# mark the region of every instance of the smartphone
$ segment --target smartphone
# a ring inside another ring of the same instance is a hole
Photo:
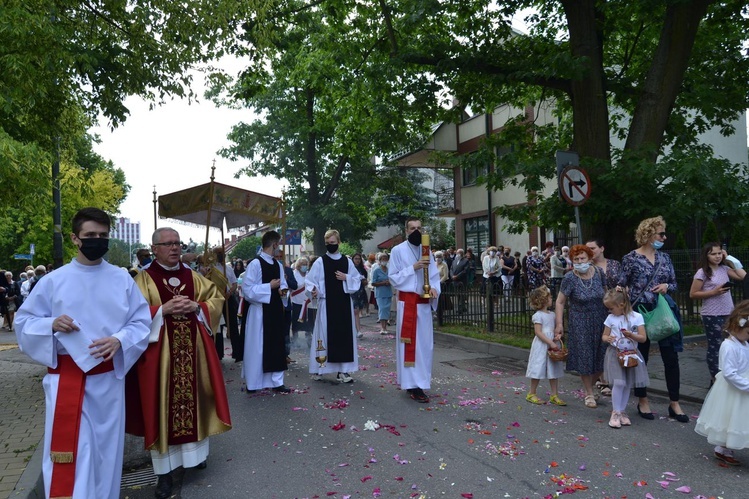
[[[732,288],[734,285],[734,283],[729,281],[725,283],[720,287],[725,288]]]

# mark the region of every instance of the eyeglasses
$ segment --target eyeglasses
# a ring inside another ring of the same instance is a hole
[[[655,234],[659,236],[662,237],[666,237],[666,232],[659,232]]]
[[[152,246],[173,247],[179,247],[183,244],[182,243],[181,241],[174,241],[170,242],[152,243]]]

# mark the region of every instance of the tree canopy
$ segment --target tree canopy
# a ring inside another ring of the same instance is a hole
[[[341,158],[350,159],[351,173],[369,168],[359,151],[387,157],[395,141],[414,145],[413,135],[425,132],[421,124],[453,119],[466,107],[487,112],[504,103],[523,109],[552,104],[557,116],[556,126],[546,130],[520,115],[502,133],[485,141],[486,150],[494,167],[485,179],[489,188],[498,189],[514,183],[527,189],[530,203],[526,208],[500,207],[498,212],[516,223],[515,230],[524,230],[534,223],[554,228],[570,222],[572,210],[560,204],[556,196],[542,197],[540,188],[555,175],[553,150],[576,149],[592,177],[596,194],[581,210],[589,230],[622,246],[631,244],[631,229],[642,217],[662,213],[671,218],[670,227],[684,227],[689,218],[709,216],[746,219],[743,206],[727,206],[718,200],[725,189],[746,195],[746,182],[726,182],[744,167],[726,164],[699,144],[699,134],[715,127],[728,134],[736,118],[749,107],[748,60],[745,45],[749,14],[742,0],[635,0],[627,3],[598,0],[520,0],[508,2],[415,0],[382,0],[371,4],[338,0],[283,2],[257,0],[255,13],[242,26],[252,62],[233,95],[249,104],[257,95],[296,96],[296,105],[286,105],[286,112],[306,124],[310,133],[274,135],[286,147],[299,147],[293,156],[309,159],[310,144],[316,145],[333,175]],[[693,187],[694,171],[688,166],[703,164],[718,170],[715,181],[703,186],[686,205],[681,187]],[[245,152],[234,148],[229,154],[283,169],[284,165],[262,149],[251,151],[246,144],[262,137],[243,136]],[[511,17],[526,10],[528,34],[519,34],[511,28]],[[313,177],[298,184],[319,194],[333,194]],[[338,135],[322,135],[323,111],[328,111]],[[411,120],[376,112],[389,103]],[[355,141],[362,120],[375,140]],[[255,106],[264,120],[270,118],[269,107]],[[391,122],[409,125],[411,136]],[[326,137],[330,149],[320,148]],[[461,104],[451,109],[451,98]],[[699,211],[687,211],[697,203]]]

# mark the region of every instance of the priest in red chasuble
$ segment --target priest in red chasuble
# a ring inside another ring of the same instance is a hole
[[[210,281],[180,262],[181,246],[179,234],[172,228],[159,228],[153,233],[152,249],[156,261],[136,276],[136,283],[150,305],[153,320],[149,347],[127,377],[127,432],[145,437],[145,447],[150,450],[155,474],[159,476],[155,497],[170,497],[172,488],[171,470],[182,466],[186,468],[204,468],[209,451],[209,437],[232,429],[221,364],[216,352],[212,335],[217,333],[224,300],[223,293]]]

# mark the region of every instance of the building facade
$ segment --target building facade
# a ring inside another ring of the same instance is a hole
[[[129,218],[120,217],[116,219],[114,224],[111,228],[110,235],[111,238],[120,240],[132,245],[141,244],[141,231],[140,222],[131,222]]]

